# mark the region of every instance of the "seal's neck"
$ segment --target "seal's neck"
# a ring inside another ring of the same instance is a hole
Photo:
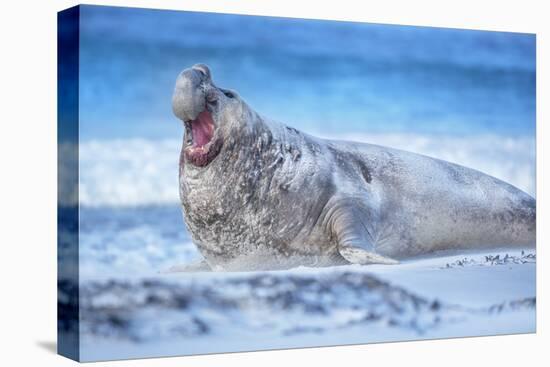
[[[220,125],[223,141],[223,145],[219,154],[210,164],[204,167],[195,167],[188,164],[183,175],[189,180],[199,180],[207,182],[212,182],[237,178],[248,179],[252,176],[260,176],[273,174],[284,165],[288,171],[297,162],[300,156],[300,143],[304,137],[302,133],[281,123],[266,119],[250,108],[244,108],[241,115],[241,121],[228,121]],[[287,164],[283,164],[286,160]]]
[[[246,111],[247,116],[242,116],[246,122],[234,127],[226,134],[224,134],[224,146],[220,156],[221,165],[224,169],[228,169],[240,171],[244,165],[246,166],[257,160],[261,157],[264,159],[268,158],[272,146],[277,137],[271,126],[265,122],[259,114],[252,110]]]

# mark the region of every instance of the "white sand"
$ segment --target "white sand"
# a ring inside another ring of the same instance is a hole
[[[459,254],[412,260],[391,266],[346,266],[318,269],[303,268],[277,272],[241,273],[165,274],[154,278],[161,284],[174,284],[165,288],[158,286],[143,287],[136,278],[134,287],[127,292],[140,305],[128,310],[131,323],[118,335],[107,326],[107,336],[84,332],[81,347],[81,358],[86,361],[96,360],[211,353],[350,344],[534,332],[536,325],[536,313],[533,303],[535,295],[535,259],[527,256],[535,251],[501,251],[482,253]],[[114,290],[90,298],[106,309],[126,308],[124,291]],[[189,301],[192,305],[182,310],[165,304],[174,297],[170,290],[180,286],[195,289]],[[368,291],[352,288],[353,281],[369,274],[382,283]],[[219,304],[208,295],[213,292],[220,295],[222,300],[236,300],[242,303],[236,306]],[[162,305],[138,301],[150,294],[153,288],[156,296],[164,299]],[[209,330],[202,333],[189,326],[194,318],[201,318]],[[302,308],[306,305],[326,306],[327,313],[307,312]],[[381,317],[374,321],[363,321],[367,310],[378,312]],[[310,292],[318,283],[331,285],[327,291]],[[274,304],[286,299],[292,305],[284,309]],[[432,311],[429,305],[435,301],[443,306],[441,310]],[[416,296],[425,303],[418,309],[414,307]],[[485,256],[499,254],[498,260],[488,261]],[[269,280],[269,285],[253,282],[258,278]],[[125,333],[138,336],[140,340],[128,340]],[[265,302],[275,295],[273,306]],[[402,310],[391,308],[395,300],[398,307],[403,306]],[[299,288],[300,281],[305,281],[309,285]]]

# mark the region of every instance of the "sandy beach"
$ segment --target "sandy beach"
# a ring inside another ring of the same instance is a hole
[[[96,277],[81,284],[81,356],[83,360],[119,359],[152,356],[212,353],[397,341],[534,332],[536,323],[535,251],[496,251],[481,253],[455,254],[404,261],[398,265],[344,266],[325,268],[299,268],[286,271],[238,273],[176,273],[151,276],[138,276],[117,280],[106,277]]]

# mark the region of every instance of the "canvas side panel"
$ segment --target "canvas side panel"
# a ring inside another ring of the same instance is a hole
[[[58,354],[79,361],[79,255],[78,174],[79,166],[78,162],[79,86],[79,27],[80,7],[74,7],[58,13],[58,192],[58,208],[57,217],[58,235],[57,239],[58,251],[58,329],[57,347]]]

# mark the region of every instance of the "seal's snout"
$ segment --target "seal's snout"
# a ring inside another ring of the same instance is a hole
[[[204,64],[195,64],[190,68],[186,69],[180,73],[177,79],[172,100],[172,106],[174,114],[184,122],[186,131],[185,146],[185,155],[188,161],[199,167],[206,166],[218,154],[222,144],[221,137],[216,135],[216,124],[214,120],[214,110],[217,105],[216,89],[212,82],[210,69]]]
[[[195,120],[200,113],[204,110],[206,94],[208,87],[211,83],[211,74],[208,66],[201,64],[196,64],[190,68],[186,69],[180,73],[177,79],[172,99],[172,108],[175,115],[185,122]]]
[[[202,74],[203,77],[209,79],[207,80],[211,80],[211,73],[209,68],[206,64],[202,64],[200,63],[192,66],[191,70],[195,70]]]

